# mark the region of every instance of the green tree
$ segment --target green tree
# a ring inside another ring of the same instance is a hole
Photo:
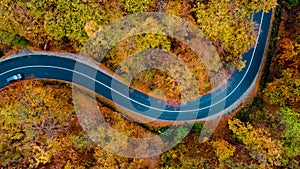
[[[218,49],[223,61],[230,62],[239,69],[242,69],[244,64],[241,60],[242,54],[248,50],[254,43],[256,39],[256,34],[254,30],[254,23],[250,22],[249,14],[242,4],[237,1],[229,1],[225,0],[217,1],[214,0],[209,2],[206,4],[198,2],[196,9],[196,14],[197,22],[199,26],[202,30],[213,42],[213,43]]]
[[[150,10],[148,9],[154,8],[157,2],[157,0],[152,0],[154,1],[150,0],[122,0],[122,5],[126,12],[127,11],[128,13],[132,13],[145,12]]]
[[[65,0],[67,1],[60,0],[56,1],[52,0],[39,0],[21,1],[17,2],[9,0],[5,0],[0,2],[0,7],[2,10],[0,14],[0,31],[10,33],[12,38],[16,35],[28,40],[35,46],[43,47],[47,44],[50,44],[58,46],[62,48],[62,44],[69,44],[78,50],[87,41],[88,37],[84,29],[85,24],[90,21],[93,21],[100,25],[108,21],[104,10],[99,3],[93,2],[86,2],[74,0]]]
[[[100,25],[104,23],[107,19],[105,15],[104,11],[101,6],[96,3],[85,4],[80,1],[68,0],[59,0],[54,2],[56,7],[51,10],[54,12],[47,12],[45,15],[45,23],[44,27],[46,32],[48,36],[57,41],[62,41],[65,37],[69,40],[74,43],[77,48],[81,46],[88,40],[88,36],[83,28],[84,28],[87,22],[93,21]]]
[[[18,32],[8,32],[0,29],[0,43],[7,44],[5,45],[20,47],[29,45],[31,43],[28,40],[18,34],[16,33]]]
[[[300,132],[299,134],[300,128],[300,111],[287,107],[282,107],[279,110],[280,115],[281,113],[281,123],[285,126],[285,130],[282,136],[283,142],[283,147],[284,155],[288,157],[295,157],[299,155],[300,153]]]
[[[289,7],[294,6],[300,4],[300,1],[298,0],[287,0],[287,1],[289,5],[288,4]]]

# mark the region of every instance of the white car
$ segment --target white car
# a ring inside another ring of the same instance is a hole
[[[16,74],[7,78],[6,81],[7,79],[7,83],[10,83],[18,80],[22,80],[24,77],[21,73],[17,73],[19,74]]]

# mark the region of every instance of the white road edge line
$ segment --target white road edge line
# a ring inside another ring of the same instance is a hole
[[[256,51],[257,46],[261,31],[261,25],[263,21],[264,16],[264,12],[262,12],[262,14],[259,28],[258,35],[256,42],[255,47],[252,54],[251,60],[249,66],[242,79],[232,92],[230,94],[226,95],[226,97],[219,101],[209,106],[204,107],[202,108],[189,110],[179,111],[166,110],[160,109],[146,105],[143,104],[134,100],[129,97],[126,96],[119,92],[104,84],[95,79],[88,76],[82,73],[72,70],[65,68],[53,66],[38,65],[32,66],[28,66],[20,67],[12,69],[0,74],[0,76],[1,76],[12,71],[17,70],[29,68],[38,68],[43,67],[52,68],[70,71],[70,72],[74,72],[81,75],[86,77],[104,86],[118,94],[138,104],[148,108],[164,112],[190,112],[197,111],[205,109],[210,108],[221,102],[225,100],[230,96],[232,95],[232,94],[240,85],[249,71],[250,67],[251,67],[254,55]]]

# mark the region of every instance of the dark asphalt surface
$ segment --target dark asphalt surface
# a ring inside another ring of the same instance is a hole
[[[117,80],[110,76],[89,66],[71,59],[46,55],[29,55],[10,59],[0,62],[0,88],[7,86],[6,78],[18,73],[23,73],[27,78],[31,75],[38,79],[56,79],[75,83],[91,90],[121,106],[135,113],[162,121],[190,121],[202,119],[219,113],[233,104],[240,99],[243,94],[251,85],[257,74],[260,69],[266,46],[272,13],[257,12],[254,16],[253,20],[259,24],[261,21],[261,30],[256,47],[251,49],[243,55],[243,60],[246,60],[246,67],[241,71],[235,71],[227,82],[231,85],[222,86],[214,92],[203,96],[183,104],[175,106],[169,106],[163,101],[152,97],[133,89],[131,89],[126,85],[121,83]]]

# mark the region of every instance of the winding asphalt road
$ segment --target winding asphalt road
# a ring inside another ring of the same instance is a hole
[[[256,42],[255,47],[251,49],[243,55],[243,59],[246,60],[246,67],[241,71],[235,71],[228,80],[230,85],[220,87],[218,90],[181,105],[174,106],[170,105],[168,106],[165,102],[147,95],[131,88],[101,70],[97,70],[90,66],[72,59],[47,55],[47,53],[37,55],[33,54],[29,54],[25,56],[8,59],[0,62],[0,88],[7,86],[6,78],[18,73],[22,73],[27,77],[33,74],[36,79],[56,79],[74,83],[89,89],[108,99],[130,111],[149,118],[161,121],[189,121],[204,120],[216,115],[221,116],[224,110],[236,103],[248,89],[256,78],[261,66],[267,42],[272,14],[272,12],[266,13],[262,12],[254,13],[253,20],[259,24],[259,35]]]

